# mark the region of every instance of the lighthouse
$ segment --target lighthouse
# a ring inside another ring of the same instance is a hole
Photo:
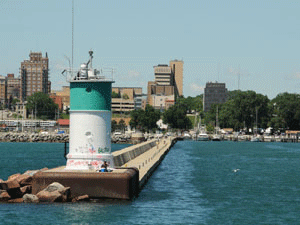
[[[79,71],[70,80],[70,118],[69,153],[67,156],[66,170],[98,170],[105,161],[107,162],[109,168],[114,169],[114,164],[113,157],[111,153],[111,100],[112,84],[114,81],[105,77],[97,70],[92,68],[93,51],[89,51],[89,60],[87,63],[81,64]]]

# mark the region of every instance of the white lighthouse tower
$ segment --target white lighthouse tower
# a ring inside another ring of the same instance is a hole
[[[90,57],[89,61],[81,66],[79,71],[75,77],[71,77],[70,84],[70,136],[69,153],[67,156],[67,161],[66,170],[98,170],[105,160],[110,168],[114,168],[114,163],[111,152],[111,86],[114,81],[101,76],[100,72],[92,68],[93,51],[89,51]]]

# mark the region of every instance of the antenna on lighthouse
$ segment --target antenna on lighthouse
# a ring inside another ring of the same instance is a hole
[[[89,52],[90,58],[89,62],[90,60],[90,68],[94,68],[92,66],[93,52],[91,49]]]
[[[74,0],[72,0],[72,63],[71,74],[71,78],[73,75],[73,71],[74,55]]]

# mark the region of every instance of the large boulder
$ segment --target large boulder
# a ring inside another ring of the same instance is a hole
[[[0,182],[0,189],[7,190],[18,188],[20,187],[20,185],[15,179],[11,179],[9,180]]]
[[[69,201],[70,197],[70,187],[65,187],[59,183],[57,182],[55,182],[51,184],[46,188],[38,193],[37,194],[36,196],[38,197],[40,202],[65,202]]]
[[[0,191],[0,202],[5,202],[11,199],[11,197],[8,193],[7,191],[1,190]]]
[[[18,175],[8,179],[8,181],[13,180],[17,181],[20,185],[21,186],[23,186],[31,184],[32,178],[33,177],[27,174],[20,174]]]
[[[25,194],[23,197],[23,202],[26,203],[38,203],[39,201],[38,197],[36,195],[30,194]]]
[[[21,175],[22,174],[18,173],[16,174],[12,174],[14,175],[9,176],[7,180],[13,180],[17,177]]]

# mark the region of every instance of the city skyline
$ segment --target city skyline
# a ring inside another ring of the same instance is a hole
[[[107,67],[115,69],[114,79],[116,80],[115,86],[142,87],[145,94],[147,87],[147,82],[153,80],[153,66],[160,64],[166,64],[171,60],[183,60],[183,93],[185,97],[202,94],[206,83],[212,81],[224,82],[229,91],[239,89],[244,90],[252,90],[272,98],[281,92],[299,93],[300,81],[300,65],[299,46],[300,32],[297,28],[300,21],[299,9],[300,3],[281,1],[272,2],[268,1],[232,1],[228,2],[218,1],[188,1],[184,2],[158,1],[145,2],[137,1],[115,1],[107,2],[74,0],[74,69],[79,68],[80,63],[85,62],[87,53],[91,48],[94,52],[94,60],[93,64],[95,68]],[[30,52],[48,52],[50,73],[50,80],[52,84],[52,89],[59,89],[63,85],[67,85],[61,73],[70,64],[67,58],[71,59],[72,45],[72,1],[11,1],[5,0],[0,2],[0,21],[2,29],[1,34],[0,51],[5,54],[0,54],[0,75],[5,76],[12,73],[19,77],[20,63],[29,56]]]

